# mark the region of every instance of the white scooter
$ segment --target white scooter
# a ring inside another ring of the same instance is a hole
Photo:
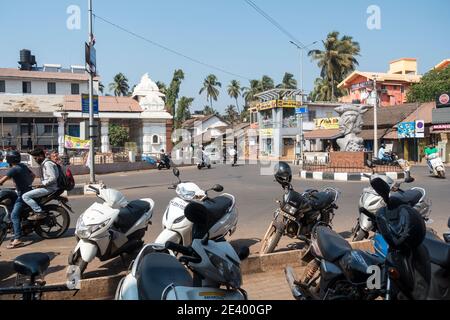
[[[235,203],[235,197],[226,193],[212,200],[208,198],[207,193],[198,187],[195,183],[189,182],[182,182],[179,177],[180,173],[178,169],[174,167],[173,172],[178,179],[178,183],[168,189],[176,189],[177,196],[171,200],[163,215],[162,224],[164,229],[154,242],[164,244],[169,241],[186,246],[191,244],[193,224],[185,217],[184,210],[189,203],[194,200],[203,202],[207,205],[213,204],[218,212],[212,213],[219,218],[217,222],[209,231],[211,239],[220,239],[235,232],[238,220],[238,214]],[[217,192],[223,192],[223,187],[219,185],[215,185],[211,190]]]
[[[360,241],[368,238],[371,231],[373,231],[374,226],[372,221],[369,217],[370,214],[374,215],[378,212],[378,210],[386,206],[386,205],[381,196],[370,186],[365,188],[364,188],[359,200],[359,217],[355,226],[352,231],[353,235],[353,241]],[[388,184],[391,189],[391,197],[396,201],[407,203],[416,209],[424,218],[427,223],[432,223],[432,221],[429,217],[431,210],[431,200],[427,198],[425,189],[417,187],[412,188],[404,191],[400,189],[401,183],[395,183],[395,181],[389,177],[385,175],[376,174],[371,176],[366,174],[364,176],[371,179],[380,178]],[[364,213],[368,211],[369,215]]]
[[[440,178],[445,179],[445,167],[443,162],[440,156],[439,157],[439,153],[434,153],[427,156],[427,159],[430,163],[433,171],[433,175],[434,175]]]
[[[116,293],[116,300],[247,300],[247,293],[241,288],[242,278],[240,267],[240,262],[249,256],[249,247],[242,248],[238,254],[227,241],[211,241],[208,231],[216,222],[213,212],[214,207],[205,207],[202,202],[191,202],[186,206],[185,213],[187,219],[193,223],[194,234],[192,244],[188,246],[183,246],[169,241],[165,245],[157,244],[149,244],[143,248],[133,263],[130,273],[120,281]],[[174,255],[169,254],[169,250],[183,255],[177,259]],[[192,275],[187,270],[191,271]]]
[[[143,238],[153,215],[154,201],[150,198],[132,201],[128,202],[122,193],[116,190],[103,187],[99,189],[89,186],[104,203],[94,203],[80,216],[77,222],[75,234],[78,242],[75,248],[69,256],[68,260],[69,266],[78,265],[82,274],[85,270],[88,264],[97,257],[102,261],[109,260],[125,253],[130,253],[142,247],[144,243]]]
[[[211,163],[209,155],[205,152],[203,150],[200,157],[200,155],[196,158],[197,160],[197,167],[200,171],[202,168],[206,168],[210,169],[211,167]]]

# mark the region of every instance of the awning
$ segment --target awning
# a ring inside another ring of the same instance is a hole
[[[323,139],[335,139],[341,136],[340,131],[339,129],[316,129],[318,130],[309,131],[304,133],[304,137],[306,140]]]

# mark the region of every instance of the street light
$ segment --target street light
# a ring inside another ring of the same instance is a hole
[[[378,101],[378,94],[377,83],[378,75],[375,74],[371,77],[373,77],[373,83],[374,89],[373,87],[374,97],[374,148],[373,153],[374,151],[374,157],[377,157],[378,147],[378,121],[377,117]]]
[[[63,165],[65,166],[69,165],[69,158],[67,153],[66,142],[66,137],[67,125],[68,113],[66,112],[60,113],[63,120],[63,124],[64,132],[63,131],[64,140],[63,138],[64,143],[62,161]]]
[[[301,96],[300,105],[303,106],[303,98],[304,94],[303,85],[303,51],[316,44],[319,41],[315,41],[308,45],[304,46],[300,46],[296,43],[294,41],[290,41],[290,43],[296,47],[300,52],[300,94]],[[303,114],[299,114],[298,119],[300,132],[300,136],[299,159],[299,164],[302,165],[303,163],[303,144],[304,140],[303,135]]]

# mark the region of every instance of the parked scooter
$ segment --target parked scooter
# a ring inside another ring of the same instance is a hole
[[[172,242],[167,242],[164,246],[160,244],[149,244],[143,248],[132,265],[130,273],[119,283],[116,293],[116,300],[247,300],[247,293],[241,288],[242,278],[240,267],[240,262],[249,256],[249,247],[243,248],[238,254],[227,241],[212,240],[208,231],[216,224],[219,218],[214,214],[221,210],[221,206],[207,206],[202,202],[190,202],[185,209],[185,216],[193,225],[193,240],[191,245],[185,246]],[[170,251],[176,252],[182,255],[177,259]],[[187,270],[191,271],[192,275]]]
[[[69,266],[78,265],[82,274],[88,265],[96,256],[102,261],[109,260],[125,253],[130,253],[142,247],[144,243],[143,238],[153,215],[154,201],[149,198],[138,200],[128,202],[122,193],[116,190],[103,187],[99,189],[93,186],[88,187],[95,192],[98,198],[104,201],[102,204],[96,202],[89,207],[78,219],[75,233],[78,243],[69,256],[68,260]]]
[[[67,198],[62,196],[63,190],[59,190],[41,198],[37,199],[39,204],[47,214],[45,219],[33,221],[28,220],[29,214],[33,211],[30,207],[26,205],[23,208],[21,214],[21,227],[24,236],[34,232],[43,239],[53,239],[60,238],[67,230],[70,224],[70,217],[69,212],[74,213],[68,202]],[[10,217],[14,204],[17,198],[17,194],[14,189],[2,188],[0,191],[0,218],[0,233],[0,243],[6,236],[8,230],[12,230],[12,223]]]
[[[331,188],[325,188],[320,192],[316,190],[308,190],[301,194],[295,191],[291,183],[292,173],[289,165],[285,162],[280,162],[277,166],[274,176],[277,182],[280,183],[285,192],[283,199],[279,202],[280,208],[275,211],[274,218],[269,227],[262,241],[260,252],[262,254],[272,253],[275,249],[283,235],[308,242],[313,228],[318,223],[330,224],[334,216],[334,210],[338,208],[336,204],[339,194],[338,190]]]
[[[208,196],[208,191],[222,192],[224,188],[220,185],[215,185],[210,190],[204,191],[198,187],[195,183],[189,182],[182,182],[179,177],[180,173],[178,169],[174,167],[173,172],[179,181],[168,189],[176,189],[177,196],[171,200],[164,213],[162,223],[164,229],[154,242],[164,244],[169,241],[186,246],[191,244],[193,224],[185,217],[184,210],[187,205],[193,201],[200,201],[206,206],[210,206],[214,207],[214,215],[218,218],[217,222],[209,231],[212,240],[223,238],[227,235],[231,235],[235,232],[238,220],[238,214],[235,203],[235,197],[229,194],[225,193],[211,200]]]
[[[366,213],[368,211],[375,215],[378,210],[386,206],[381,196],[370,186],[365,188],[364,188],[359,201],[359,217],[356,224],[352,231],[353,237],[353,241],[360,241],[368,238],[370,232],[373,231],[373,223]],[[372,178],[379,178],[386,182],[391,189],[391,196],[394,197],[400,198],[408,203],[421,213],[425,220],[427,221],[431,210],[431,201],[427,198],[425,189],[416,187],[404,191],[400,189],[401,183],[395,183],[395,181],[386,175],[374,174],[376,175],[365,175],[365,177]]]
[[[443,179],[445,179],[445,167],[443,162],[440,156],[439,157],[439,153],[434,153],[427,156],[427,160],[428,160],[431,166],[433,173],[433,175]]]

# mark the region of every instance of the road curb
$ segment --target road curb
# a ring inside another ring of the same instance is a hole
[[[106,300],[113,299],[118,285],[121,279],[127,274],[124,270],[121,274],[81,280],[80,289],[74,296],[74,292],[61,292],[45,293],[42,299],[49,300]],[[252,255],[242,262],[241,269],[243,275],[267,272],[282,269],[288,265],[298,265],[303,266],[306,264],[301,261],[303,250],[290,250],[286,251],[263,255]],[[354,249],[356,249],[373,252],[372,242],[368,239],[367,241],[355,242],[350,243]],[[7,299],[11,300],[17,298],[13,296],[0,296],[0,300]]]
[[[364,174],[373,174],[370,172],[359,172],[355,173],[351,172],[317,172],[301,170],[299,176],[303,179],[308,179],[324,181],[370,181]],[[395,180],[404,179],[405,175],[404,172],[381,172],[376,174],[385,175]]]

